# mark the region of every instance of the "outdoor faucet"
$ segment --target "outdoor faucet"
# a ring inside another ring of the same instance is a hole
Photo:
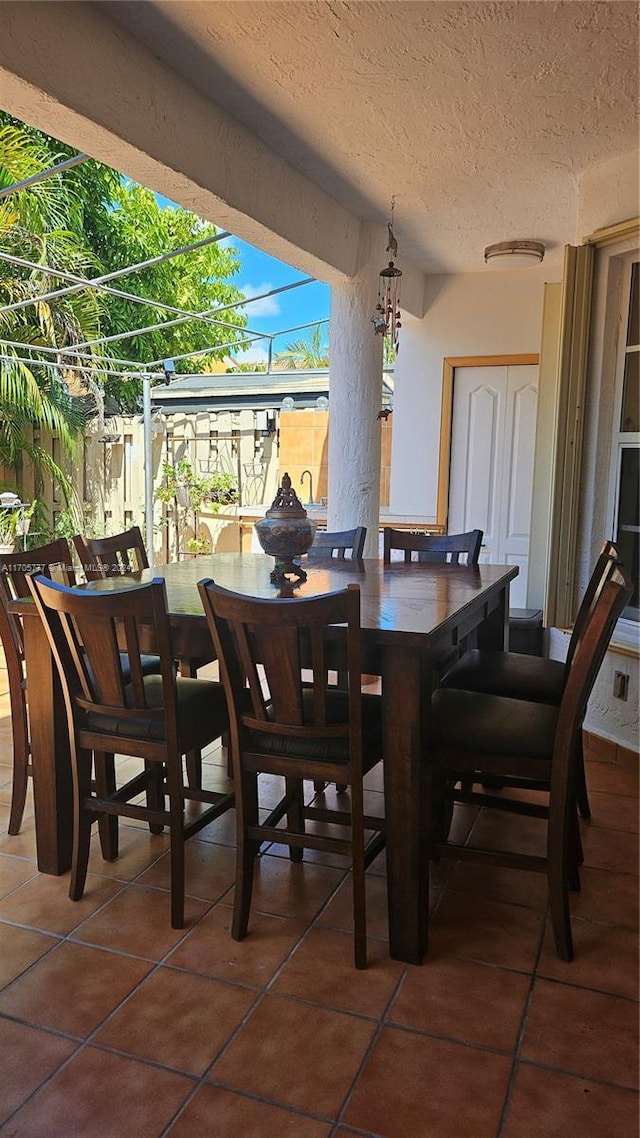
[[[302,472],[300,481],[301,485],[304,483],[305,474],[309,476],[309,498],[307,504],[309,506],[313,505],[313,476],[310,470],[307,469]]]

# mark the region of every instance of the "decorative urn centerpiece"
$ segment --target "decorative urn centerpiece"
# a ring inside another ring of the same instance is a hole
[[[292,487],[290,476],[285,472],[281,485],[271,506],[267,511],[264,518],[255,523],[255,529],[260,543],[265,553],[275,558],[275,565],[270,575],[271,582],[279,585],[285,583],[290,576],[300,581],[306,580],[306,573],[294,559],[307,552],[314,540],[316,524],[308,519],[307,513]]]

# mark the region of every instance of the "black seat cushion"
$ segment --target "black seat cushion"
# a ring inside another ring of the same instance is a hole
[[[142,667],[143,675],[158,674],[161,672],[161,664],[159,656],[149,655],[141,655],[140,659]],[[124,653],[120,653],[121,666],[124,683],[130,682],[131,674],[130,664],[128,656]]]
[[[215,681],[177,677],[176,681],[178,710],[178,730],[181,752],[206,745],[206,740],[212,740],[220,736],[228,727],[227,705],[223,686]],[[162,741],[165,737],[164,718],[149,718],[142,713],[133,720],[119,717],[116,712],[112,715],[90,713],[87,717],[87,727],[91,730],[124,737]],[[144,683],[148,708],[163,708],[162,678],[158,674],[145,676]],[[133,704],[130,687],[127,692],[129,704]]]
[[[434,747],[469,752],[478,752],[479,760],[478,769],[482,768],[481,754],[510,755],[539,759],[551,759],[558,714],[558,709],[550,705],[473,692],[439,688],[432,696],[431,736]]]
[[[474,649],[466,652],[459,661],[450,668],[441,681],[443,687],[500,695],[511,698],[558,705],[562,697],[566,672],[565,664],[560,661],[516,653]]]
[[[249,737],[249,745],[253,753],[260,751],[271,754],[346,764],[349,758],[348,738],[326,739],[295,739],[289,736],[252,731]],[[381,700],[379,696],[362,694],[362,740],[363,770],[368,772],[382,757],[382,725]],[[327,719],[329,723],[345,723],[348,719],[348,692],[338,689],[327,692]],[[313,722],[313,689],[306,689],[303,693],[303,709],[309,707],[309,712],[304,717]]]

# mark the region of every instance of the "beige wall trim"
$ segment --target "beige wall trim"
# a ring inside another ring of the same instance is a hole
[[[443,532],[447,532],[452,421],[455,369],[463,367],[490,366],[508,366],[538,364],[539,358],[538,353],[520,353],[522,354],[454,357],[444,357],[443,366],[440,442],[438,470],[436,524]]]
[[[582,239],[582,243],[592,245],[597,247],[601,247],[631,238],[636,238],[640,237],[640,218],[636,217],[598,230]]]

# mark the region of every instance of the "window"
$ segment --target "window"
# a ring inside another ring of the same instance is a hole
[[[621,284],[621,329],[623,333],[618,354],[611,475],[611,534],[619,549],[623,562],[634,583],[634,592],[622,620],[634,622],[636,627],[640,621],[640,289],[640,261],[636,259],[628,262]]]

